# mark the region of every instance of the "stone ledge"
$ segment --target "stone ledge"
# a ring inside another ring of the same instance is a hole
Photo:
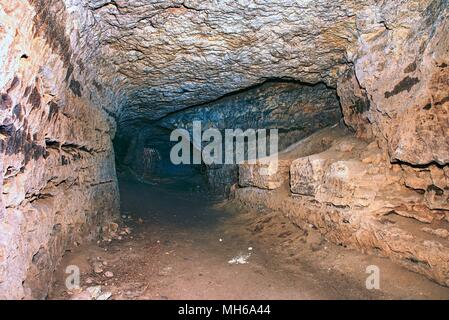
[[[278,188],[286,181],[288,181],[289,177],[290,164],[292,160],[278,160],[277,166],[271,162],[266,163],[262,162],[258,162],[255,164],[249,164],[247,163],[239,165],[239,185],[243,187],[248,187],[252,186],[257,187],[263,189],[268,189],[270,190]]]
[[[300,227],[304,228],[306,224],[312,224],[328,240],[334,243],[358,249],[365,253],[374,254],[389,258],[393,261],[410,270],[424,275],[442,285],[449,286],[449,250],[448,241],[437,237],[416,232],[416,225],[421,224],[414,220],[397,216],[379,215],[365,209],[354,210],[345,208],[337,208],[333,205],[318,203],[313,197],[303,196],[290,196],[286,187],[271,191],[252,187],[237,189],[234,200],[247,207],[264,207],[268,210],[278,211],[287,216],[292,222]]]

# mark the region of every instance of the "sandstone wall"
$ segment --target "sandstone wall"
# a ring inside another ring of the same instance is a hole
[[[449,89],[449,6],[446,0],[423,0],[401,1],[388,0],[384,1],[368,1],[355,13],[357,46],[347,47],[348,68],[340,74],[337,87],[345,123],[355,131],[355,137],[338,138],[328,150],[295,159],[282,179],[273,175],[264,177],[265,181],[249,181],[255,166],[240,166],[240,185],[253,187],[237,190],[236,198],[245,205],[267,207],[285,214],[296,224],[304,228],[310,225],[317,229],[330,241],[388,257],[409,269],[421,273],[443,285],[449,285],[449,272],[448,268],[449,244],[447,235],[449,230],[449,101],[448,97]],[[276,191],[263,190],[272,177],[278,182],[289,180],[288,192],[285,184],[274,184]]]
[[[434,162],[445,166],[449,161],[449,143],[447,139],[448,127],[448,47],[449,41],[448,2],[443,0],[427,1],[418,1],[414,0],[398,6],[396,1],[386,1],[382,6],[372,6],[360,13],[357,22],[359,33],[359,47],[353,60],[355,65],[355,75],[361,88],[368,93],[369,101],[365,109],[360,111],[366,112],[369,120],[376,129],[376,135],[385,140],[391,159],[414,165],[424,165]]]
[[[105,111],[94,105],[91,99],[98,93],[93,86],[86,85],[89,76],[74,47],[81,47],[77,25],[71,19],[64,4],[60,1],[15,1],[1,0],[0,5],[0,171],[0,298],[44,298],[48,291],[53,270],[62,256],[65,250],[97,235],[104,222],[111,219],[118,213],[118,195],[111,138],[114,134],[114,123]]]
[[[357,14],[358,48],[347,53],[354,65],[354,70],[340,78],[338,88],[346,123],[356,129],[359,136],[365,138],[375,138],[386,153],[386,160],[402,170],[403,184],[419,193],[424,193],[428,208],[449,210],[449,178],[448,174],[449,150],[449,2],[444,0],[420,0],[408,1],[399,5],[393,0],[370,4]]]
[[[201,121],[201,128],[204,132],[209,128],[219,129],[224,138],[226,129],[240,129],[244,131],[248,129],[277,129],[279,138],[278,149],[282,150],[297,141],[325,127],[339,122],[341,118],[340,106],[335,89],[329,88],[324,84],[308,85],[296,82],[280,81],[268,81],[262,84],[226,96],[217,100],[170,114],[157,122],[157,125],[172,130],[176,128],[185,128],[192,134],[192,121]],[[238,181],[237,166],[233,164],[222,165],[217,164],[210,166],[206,166],[205,171],[210,185],[219,193],[228,193],[230,186]],[[204,141],[203,146],[208,143]]]
[[[52,269],[65,249],[87,235],[95,236],[97,227],[116,213],[118,199],[111,139],[116,131],[114,117],[118,116],[125,142],[142,128],[182,109],[206,104],[228,94],[273,79],[288,79],[311,84],[323,83],[337,89],[346,123],[355,130],[359,138],[375,142],[376,156],[367,163],[374,163],[377,170],[393,173],[395,186],[413,194],[420,206],[413,216],[445,217],[449,209],[449,182],[448,15],[448,0],[323,1],[242,1],[164,0],[160,1],[122,0],[26,0],[14,1],[0,0],[0,182],[2,186],[0,209],[0,297],[44,297]],[[318,126],[314,119],[325,122],[329,119],[315,112],[316,117],[302,123],[296,108],[287,114],[310,133]],[[348,165],[348,170],[332,165],[324,183],[338,183],[339,171],[353,173],[352,168],[361,169],[352,162],[337,165]],[[341,201],[352,201],[350,196],[335,202],[330,193],[316,191],[327,205],[342,206]],[[235,119],[246,106],[238,104],[239,113],[222,104],[222,114],[230,112]],[[214,176],[220,179],[227,174],[218,170]],[[375,185],[368,183],[364,187],[378,190]],[[283,119],[282,114],[276,120],[276,126]],[[404,216],[411,213],[398,209]]]

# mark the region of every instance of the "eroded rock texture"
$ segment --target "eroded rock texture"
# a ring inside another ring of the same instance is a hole
[[[346,64],[345,53],[347,47],[355,43],[355,10],[361,6],[353,1],[195,1],[102,1],[88,2],[89,14],[85,16],[91,27],[91,38],[101,46],[102,54],[95,58],[102,67],[100,75],[110,82],[113,78],[121,92],[126,91],[122,120],[155,119],[175,110],[217,99],[225,94],[262,82],[267,79],[286,77],[312,83],[323,81],[331,85],[336,85],[339,69]]]
[[[379,3],[366,3],[365,7],[356,13],[358,44],[354,50],[348,49],[348,60],[355,64],[340,75],[337,87],[345,123],[356,132],[357,139],[336,137],[334,143],[326,151],[299,157],[291,162],[288,173],[253,178],[258,165],[240,165],[240,186],[251,187],[237,190],[237,199],[247,205],[261,205],[288,215],[297,224],[304,227],[310,222],[332,241],[389,257],[408,268],[421,273],[444,285],[449,285],[447,230],[449,226],[448,143],[449,130],[447,65],[449,60],[448,23],[448,1],[411,1],[399,5],[396,0]],[[290,186],[287,196],[281,189],[288,177]],[[277,189],[272,191],[259,189]]]
[[[388,1],[379,7],[370,6],[360,17],[358,22],[360,47],[355,60],[355,74],[360,85],[369,95],[369,105],[366,109],[367,117],[373,125],[376,136],[385,141],[392,161],[398,161],[413,165],[426,165],[433,162],[443,166],[449,163],[449,142],[447,138],[449,130],[448,105],[448,69],[447,65],[449,40],[448,1],[411,1],[399,6],[393,1]],[[363,15],[378,16],[377,21],[365,19]]]
[[[251,129],[277,129],[279,133],[279,146],[281,150],[299,140],[324,127],[339,122],[341,118],[340,106],[335,89],[329,88],[322,83],[315,85],[308,85],[290,81],[271,81],[228,95],[222,98],[197,106],[186,108],[167,115],[148,128],[130,136],[125,140],[130,141],[124,151],[124,155],[119,156],[120,163],[132,169],[136,176],[141,177],[151,178],[151,172],[146,168],[145,155],[150,150],[156,150],[160,157],[152,157],[155,162],[170,162],[169,154],[170,148],[174,143],[169,140],[170,132],[177,128],[188,129],[192,138],[192,126],[194,121],[200,121],[202,132],[210,128],[218,129],[224,138],[226,129],[240,129],[244,131]],[[233,183],[237,182],[238,177],[237,173],[238,169],[236,165],[209,165],[204,168],[211,186],[219,193],[226,192]],[[160,174],[161,164],[153,168],[153,175]],[[203,147],[207,144],[211,141],[203,141]]]
[[[326,126],[337,123],[341,117],[340,107],[335,90],[328,88],[323,83],[312,86],[291,82],[268,82],[263,84],[200,106],[186,109],[169,115],[158,121],[158,125],[172,130],[176,128],[185,128],[192,134],[192,127],[193,121],[201,121],[202,131],[212,128],[219,129],[224,138],[226,129],[240,129],[244,131],[251,129],[278,129],[278,149],[282,150],[297,141]],[[207,165],[205,170],[209,183],[219,193],[223,191],[227,192],[232,184],[238,182],[237,165],[225,165]]]
[[[380,149],[377,142],[368,143],[349,135],[341,135],[333,129],[324,130],[310,137],[298,145],[297,159],[289,160],[282,153],[280,170],[266,176],[254,175],[260,165],[240,165],[240,185],[246,187],[236,191],[236,200],[247,206],[261,206],[288,216],[296,224],[302,228],[311,225],[316,228],[328,239],[339,244],[386,256],[406,267],[423,274],[443,285],[449,285],[449,273],[448,264],[449,250],[446,233],[449,225],[449,211],[431,208],[428,204],[427,196],[404,185],[404,175],[401,166],[386,164],[388,155]],[[320,144],[325,136],[332,142],[322,151],[302,153],[303,149]],[[284,170],[289,163],[290,167]]]
[[[337,123],[341,119],[340,107],[335,90],[329,89],[323,84],[312,86],[286,82],[268,82],[254,88],[222,98],[216,101],[207,103],[197,107],[192,107],[167,116],[159,121],[158,125],[169,129],[186,128],[191,132],[193,121],[201,121],[203,131],[209,128],[215,128],[221,131],[224,136],[224,129],[232,128],[245,130],[250,129],[278,129],[279,135],[279,149],[284,149],[295,142],[324,127]]]
[[[412,1],[398,7],[394,1],[388,1],[379,6],[370,6],[358,15],[357,26],[360,31],[359,46],[354,60],[355,72],[342,77],[339,90],[347,123],[357,129],[360,137],[374,136],[388,154],[389,162],[400,163],[406,186],[426,195],[428,208],[449,208],[449,196],[447,174],[449,143],[449,94],[448,69],[449,25],[448,21],[449,11],[447,1]]]
[[[38,1],[22,2],[0,1],[0,88],[1,92],[0,119],[1,138],[0,143],[1,193],[0,204],[0,298],[44,298],[48,291],[52,273],[65,250],[85,240],[94,238],[102,224],[117,215],[118,198],[111,139],[114,128],[104,112],[92,105],[83,77],[83,64],[77,60],[72,41],[76,42],[76,30],[70,25],[64,5],[57,1],[42,2]],[[70,35],[64,31],[66,27],[73,29]]]
[[[302,96],[290,96],[304,103],[281,110],[282,101],[274,99],[286,88],[269,89],[264,101],[273,97],[276,107],[270,103],[235,102],[227,95],[273,80],[288,80],[315,89],[322,86],[324,92],[337,91],[345,123],[356,132],[357,140],[338,146],[321,139],[322,147],[287,155],[281,174],[264,179],[256,175],[253,167],[242,166],[240,185],[269,189],[280,188],[290,179],[292,193],[300,200],[291,206],[293,220],[298,224],[312,219],[332,241],[348,243],[363,249],[377,247],[381,252],[447,285],[447,243],[415,247],[413,235],[396,235],[390,228],[382,243],[375,232],[384,232],[380,218],[388,214],[386,207],[402,218],[409,217],[421,223],[446,223],[449,207],[448,34],[448,0],[327,1],[243,0],[239,1],[61,0],[0,1],[0,161],[2,192],[0,199],[0,297],[45,297],[50,273],[65,248],[89,234],[94,235],[103,222],[115,215],[118,199],[111,141],[118,125],[118,141],[135,144],[129,164],[165,143],[166,132],[152,130],[162,121],[169,129],[199,114],[224,126],[236,122],[238,116],[248,117],[243,123],[259,124],[251,108],[262,105],[273,117],[263,118],[262,124],[271,119],[290,132],[289,141],[301,138],[330,123],[336,114],[335,101],[325,107],[321,100],[305,102]],[[408,194],[401,207],[387,201],[389,189]],[[310,202],[319,209],[308,217],[298,210]],[[443,234],[447,227],[443,224],[428,234]],[[217,170],[215,177],[221,181],[227,174]],[[329,218],[337,227],[329,231]],[[402,251],[413,254],[401,256]]]

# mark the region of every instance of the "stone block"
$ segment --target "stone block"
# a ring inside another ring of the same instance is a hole
[[[239,185],[242,187],[249,187],[251,186],[263,189],[275,189],[280,187],[284,182],[288,180],[290,164],[292,160],[286,160],[278,159],[277,164],[273,161],[267,162],[262,162],[258,161],[257,163],[253,164],[246,163],[239,166]]]
[[[329,160],[319,155],[313,155],[306,157],[300,158],[293,161],[290,168],[290,184],[291,192],[297,194],[311,196],[315,196],[318,189],[322,182],[326,168],[328,164]]]

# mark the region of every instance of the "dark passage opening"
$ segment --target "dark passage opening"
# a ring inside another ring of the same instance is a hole
[[[261,129],[277,129],[279,137],[279,151],[321,129],[339,122],[341,118],[341,112],[336,90],[322,83],[310,84],[290,80],[272,79],[246,89],[227,94],[213,101],[183,108],[166,114],[154,120],[145,122],[134,119],[131,123],[128,116],[127,121],[119,123],[119,130],[114,142],[116,154],[117,171],[122,178],[126,176],[148,183],[172,183],[187,191],[195,191],[202,194],[207,193],[211,196],[227,196],[232,185],[238,183],[238,169],[237,165],[222,164],[204,165],[186,164],[174,165],[170,159],[171,148],[178,142],[170,142],[170,133],[176,129],[186,129],[192,135],[193,121],[200,121],[202,133],[211,128],[219,130],[224,140],[226,129],[256,130]]]

